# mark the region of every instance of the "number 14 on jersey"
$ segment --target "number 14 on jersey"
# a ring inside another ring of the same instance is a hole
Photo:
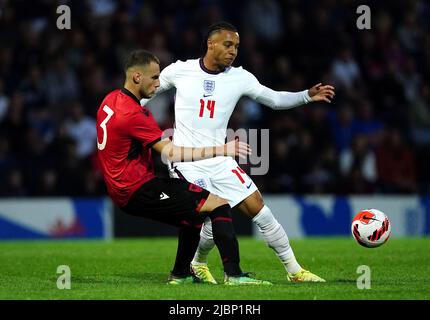
[[[200,100],[200,110],[199,117],[203,117],[206,109],[209,111],[209,117],[212,118],[214,117],[215,105],[215,101],[213,100],[207,100],[206,105],[205,107],[205,100],[201,99]]]

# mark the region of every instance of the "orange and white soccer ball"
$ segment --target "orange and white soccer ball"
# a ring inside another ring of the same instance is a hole
[[[354,218],[352,222],[351,228],[352,234],[357,242],[364,247],[373,248],[380,246],[387,241],[391,234],[391,224],[389,218],[382,211],[375,209],[366,209],[359,212]]]

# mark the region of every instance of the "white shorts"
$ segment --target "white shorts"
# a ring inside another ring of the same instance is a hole
[[[216,157],[216,158],[192,162],[186,162],[176,163],[169,165],[169,171],[170,177],[184,179],[201,187],[220,197],[226,199],[231,207],[234,207],[258,189],[250,177],[241,169],[236,161],[230,157]]]

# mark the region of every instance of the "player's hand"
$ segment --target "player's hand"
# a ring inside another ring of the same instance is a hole
[[[241,142],[237,137],[236,139],[229,142],[225,145],[226,147],[226,155],[229,156],[235,157],[237,156],[241,158],[246,159],[248,155],[250,155],[252,151],[250,147],[247,143]]]
[[[308,90],[309,95],[311,98],[313,102],[321,101],[325,101],[326,102],[331,103],[331,99],[333,99],[335,92],[334,93],[335,88],[333,86],[327,85],[322,85],[322,83],[319,83],[314,86]]]

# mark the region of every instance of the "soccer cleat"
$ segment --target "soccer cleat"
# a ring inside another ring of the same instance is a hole
[[[169,285],[176,285],[191,284],[196,282],[195,278],[192,276],[182,277],[178,277],[171,274],[170,273],[167,283]]]
[[[229,276],[225,273],[224,281],[224,285],[234,286],[247,285],[272,285],[272,283],[268,281],[262,280],[257,279],[250,277],[250,273],[243,273],[242,275],[238,276]]]
[[[216,280],[214,278],[208,268],[207,264],[194,264],[196,265],[191,264],[190,266],[190,270],[196,279],[197,277],[198,282],[210,284],[217,284]]]
[[[288,281],[295,282],[325,282],[327,281],[309,271],[302,268],[301,270],[296,273],[293,274],[288,272],[287,277]]]

